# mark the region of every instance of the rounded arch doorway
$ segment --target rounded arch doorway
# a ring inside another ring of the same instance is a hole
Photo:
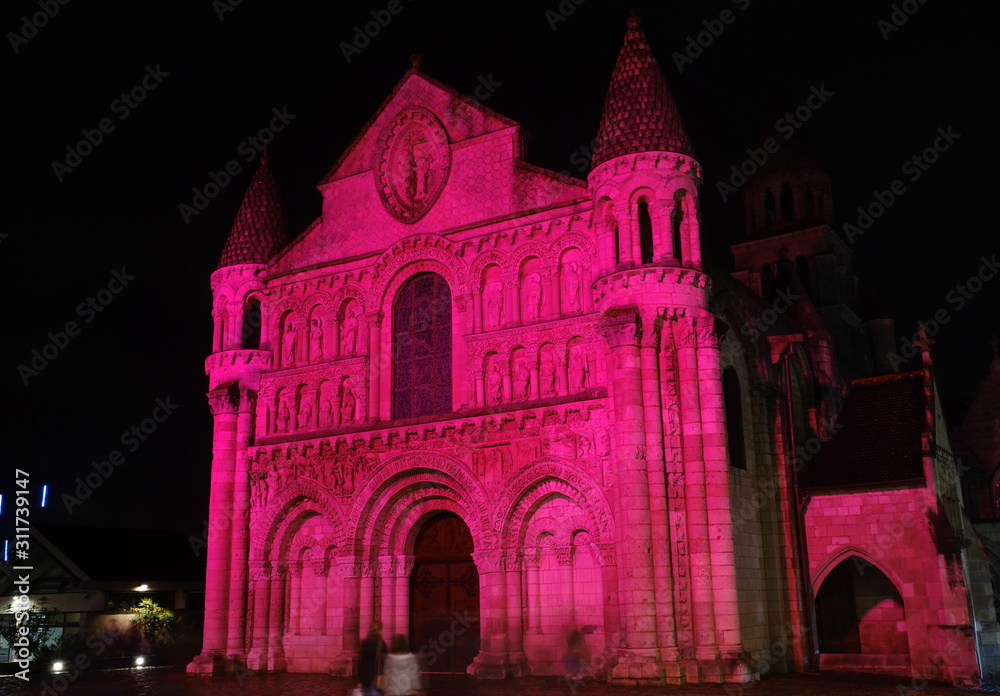
[[[414,541],[414,564],[410,584],[410,638],[412,650],[417,653],[426,672],[451,673],[465,673],[480,649],[479,600],[479,575],[472,559],[473,541],[469,528],[459,516],[450,512],[443,512],[425,521]]]

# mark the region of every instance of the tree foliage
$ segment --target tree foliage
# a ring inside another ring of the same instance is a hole
[[[146,643],[154,647],[168,639],[175,620],[173,612],[157,604],[148,598],[143,598],[139,604],[133,607],[134,616],[132,623],[137,629]]]
[[[58,609],[49,605],[48,598],[43,596],[37,602],[33,602],[25,616],[25,610],[11,602],[0,615],[0,636],[8,648],[13,647],[15,642],[21,635],[20,628],[26,624],[28,631],[27,635],[30,641],[31,659],[35,659],[47,643],[52,639],[56,628],[53,624],[54,615],[58,613]],[[18,618],[22,619],[19,624]]]

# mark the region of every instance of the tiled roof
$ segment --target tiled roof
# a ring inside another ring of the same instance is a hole
[[[287,234],[281,201],[276,181],[265,152],[261,159],[260,165],[243,199],[220,260],[219,268],[243,264],[264,264],[276,254],[287,242]]]
[[[832,437],[823,447],[814,463],[810,463],[801,487],[813,489],[878,485],[923,478],[922,447],[925,406],[923,371],[907,373],[855,380],[837,420]],[[806,443],[796,443],[798,448]]]
[[[629,17],[624,44],[619,54],[607,95],[597,138],[592,165],[596,166],[610,159],[627,154],[648,151],[669,151],[694,157],[693,150],[676,106],[637,17]]]

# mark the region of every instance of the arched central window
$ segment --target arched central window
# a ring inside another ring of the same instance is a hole
[[[427,272],[413,276],[399,290],[394,299],[392,321],[393,342],[392,359],[393,418],[407,418],[452,412],[452,333],[451,316],[452,310],[450,289],[446,281],[437,273]]]
[[[747,469],[747,461],[745,452],[742,407],[742,399],[739,379],[733,367],[727,367],[723,372],[723,391],[726,431],[727,447],[730,465],[736,468]]]

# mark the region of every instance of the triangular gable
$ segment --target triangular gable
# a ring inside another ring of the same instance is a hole
[[[400,239],[417,234],[440,234],[494,220],[507,219],[559,205],[588,199],[587,183],[523,162],[520,125],[416,70],[411,68],[318,186],[324,197],[322,217],[272,261],[271,274],[282,274],[345,258],[368,255],[386,249]]]

